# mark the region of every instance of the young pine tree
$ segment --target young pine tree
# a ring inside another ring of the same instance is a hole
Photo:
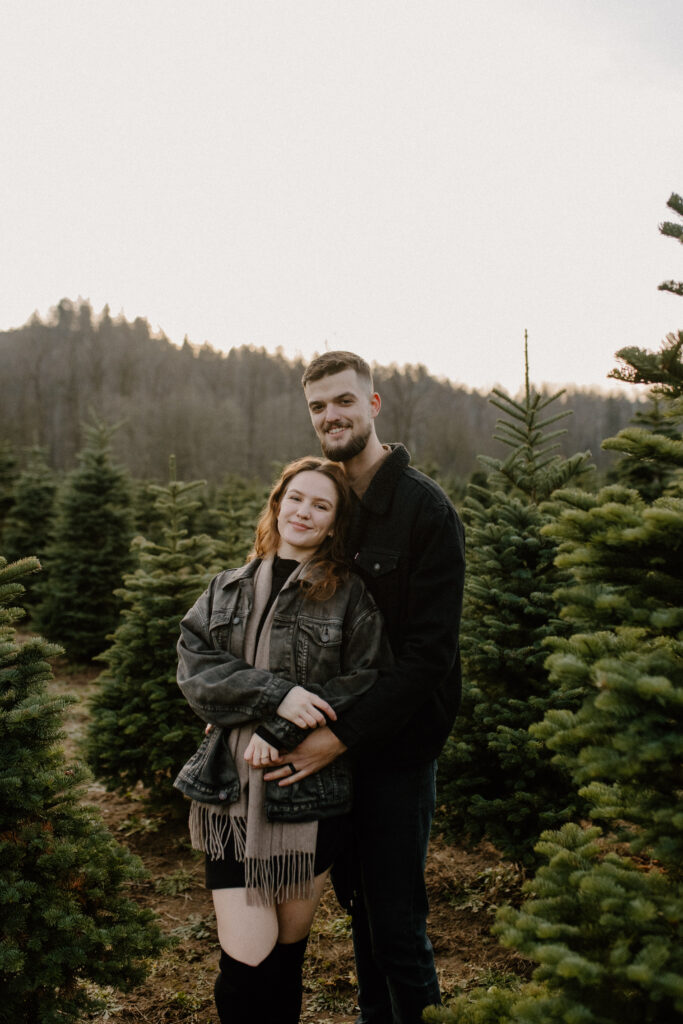
[[[35,447],[29,451],[26,465],[17,478],[14,490],[14,502],[7,515],[2,538],[2,548],[4,557],[11,562],[33,553],[44,564],[44,555],[49,543],[55,508],[56,480],[46,460],[45,449]],[[28,598],[32,588],[30,579],[25,582],[27,592],[24,597],[24,607],[28,607],[34,602]]]
[[[673,1024],[683,1017],[683,440],[628,428],[607,444],[633,458],[668,463],[671,480],[666,494],[649,503],[635,490],[613,484],[592,495],[572,490],[554,496],[563,511],[545,530],[559,545],[558,564],[571,574],[559,595],[564,617],[572,626],[572,636],[553,639],[548,664],[551,682],[563,692],[586,688],[586,698],[577,710],[554,710],[532,731],[555,752],[555,762],[573,775],[597,825],[569,823],[556,832],[545,832],[537,848],[546,861],[527,886],[528,899],[518,911],[507,907],[499,913],[495,929],[504,941],[537,962],[533,980],[517,992],[481,991],[471,998],[460,997],[448,1010],[431,1011],[430,1020],[466,1024]],[[631,348],[617,353],[624,365],[612,376],[655,385],[652,392],[665,399],[673,424],[683,424],[683,367],[681,335],[669,337],[657,354]]]
[[[0,441],[0,538],[2,534],[5,519],[14,501],[14,490],[17,474],[17,461],[13,446],[8,441]]]
[[[15,606],[24,589],[19,580],[40,568],[36,558],[27,558],[12,564],[0,557],[0,839],[0,1020],[9,1024],[71,1024],[99,1006],[90,983],[128,990],[147,974],[146,959],[159,951],[163,940],[150,912],[141,909],[125,895],[129,882],[143,875],[141,863],[113,840],[94,810],[82,804],[84,772],[80,767],[68,766],[58,745],[63,709],[69,699],[50,697],[45,686],[52,676],[47,659],[61,650],[37,637],[19,644],[13,623],[23,612]]]
[[[529,865],[534,861],[533,846],[542,831],[569,819],[581,803],[566,771],[551,764],[551,755],[543,743],[529,733],[529,726],[542,720],[549,708],[577,706],[579,692],[557,692],[544,667],[546,637],[569,632],[553,595],[566,574],[555,567],[556,543],[541,531],[550,518],[544,503],[558,487],[588,470],[588,452],[565,459],[556,454],[556,439],[564,431],[550,428],[570,413],[551,413],[549,408],[561,393],[544,397],[530,388],[527,361],[525,396],[519,402],[496,390],[491,400],[504,414],[495,437],[512,449],[506,461],[481,458],[491,471],[486,485],[470,484],[463,511],[468,531],[468,568],[461,634],[464,685],[462,707],[441,759],[439,776],[446,832],[453,836],[488,837],[508,857]]]
[[[130,545],[132,533],[129,481],[125,472],[113,463],[110,449],[111,429],[98,422],[86,429],[86,444],[79,456],[79,465],[68,477],[59,496],[53,538],[45,554],[47,581],[40,585],[39,603],[34,614],[35,627],[50,639],[59,641],[65,648],[69,657],[77,661],[87,661],[103,650],[108,635],[115,628],[121,604],[120,597],[114,593],[131,563]]]
[[[226,566],[236,567],[244,563],[253,543],[256,523],[267,499],[268,488],[257,482],[231,475],[227,478],[219,489],[216,503],[222,517],[222,523],[219,533]]]
[[[176,682],[177,656],[176,650],[180,620],[218,569],[216,544],[206,535],[187,536],[186,522],[201,503],[193,497],[203,482],[182,483],[175,480],[173,466],[168,487],[153,486],[157,511],[165,526],[158,544],[138,536],[133,543],[138,555],[138,567],[126,576],[119,594],[124,606],[111,645],[99,658],[107,663],[91,705],[92,716],[87,739],[87,757],[96,775],[104,780],[109,788],[125,790],[142,781],[156,802],[166,806],[181,805],[182,797],[172,786],[173,777],[201,740],[201,725],[180,692]]]
[[[646,409],[636,411],[632,421],[632,428],[623,431],[616,437],[605,441],[604,447],[624,453],[608,475],[609,480],[637,490],[644,500],[651,502],[666,492],[670,486],[676,482],[676,465],[672,463],[670,446],[663,446],[657,439],[661,436],[677,440],[681,437],[676,425],[663,407],[662,399],[655,395]],[[655,435],[652,445],[647,435]]]

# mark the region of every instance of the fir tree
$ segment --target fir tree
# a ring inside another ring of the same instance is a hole
[[[531,731],[555,753],[554,762],[571,773],[597,825],[566,824],[557,832],[545,832],[537,848],[547,861],[527,885],[528,899],[518,911],[508,907],[499,912],[495,929],[504,941],[537,962],[533,982],[515,993],[479,992],[472,998],[460,997],[449,1009],[430,1011],[430,1020],[468,1024],[555,1024],[669,1024],[683,1020],[683,492],[683,440],[628,428],[609,446],[630,451],[632,457],[670,462],[672,480],[667,494],[647,503],[637,491],[613,484],[594,495],[572,490],[554,495],[561,512],[543,531],[559,544],[558,565],[571,575],[558,595],[573,635],[550,640],[549,678],[560,691],[587,690],[580,708],[552,711]],[[613,376],[654,385],[653,391],[668,400],[667,414],[677,426],[683,422],[683,365],[679,337],[670,336],[657,354],[631,348],[617,353],[624,365]]]
[[[2,533],[4,521],[14,501],[14,489],[17,473],[17,461],[13,446],[8,441],[0,441],[0,537]]]
[[[163,940],[150,912],[142,909],[124,895],[130,882],[143,875],[141,863],[113,840],[94,810],[79,802],[83,794],[84,769],[67,765],[58,745],[63,709],[70,699],[50,697],[46,689],[52,673],[47,659],[61,650],[37,637],[19,644],[12,623],[23,613],[15,606],[24,590],[19,580],[40,568],[35,557],[10,564],[0,557],[0,873],[0,993],[0,1020],[13,1024],[70,1024],[99,1006],[90,983],[128,990],[147,974],[146,959],[159,951]]]
[[[181,804],[183,798],[172,787],[173,777],[201,740],[201,724],[189,708],[176,683],[177,655],[176,650],[180,620],[217,570],[215,543],[206,535],[187,536],[186,522],[201,504],[194,496],[204,482],[181,483],[174,479],[174,469],[168,487],[152,486],[158,515],[165,525],[158,544],[138,536],[133,543],[138,555],[138,567],[124,578],[124,586],[118,591],[124,607],[110,647],[99,657],[109,666],[99,678],[99,688],[91,702],[92,717],[87,739],[88,759],[96,774],[111,788],[125,790],[142,781],[156,801],[166,805]]]
[[[568,633],[553,594],[565,575],[555,567],[556,544],[541,531],[550,518],[543,504],[557,487],[587,470],[589,454],[577,454],[567,461],[556,454],[558,429],[550,429],[570,413],[551,414],[549,408],[561,393],[544,397],[531,389],[526,362],[525,398],[519,402],[496,390],[491,400],[504,414],[495,437],[512,449],[506,461],[481,458],[491,471],[486,485],[470,484],[463,511],[468,531],[468,565],[461,637],[464,682],[462,707],[441,759],[439,776],[445,829],[451,835],[489,838],[508,856],[527,864],[534,861],[533,846],[542,831],[569,819],[581,803],[568,773],[552,765],[550,751],[527,731],[552,707],[576,707],[581,693],[560,692],[547,680],[545,638]]]
[[[660,226],[660,231],[663,235],[675,238],[683,245],[683,205],[683,198],[675,193],[672,193],[667,203],[668,207],[676,213],[679,219],[675,222],[663,222]],[[659,286],[659,290],[668,291],[678,295],[683,295],[683,283],[674,281],[664,281]]]
[[[55,509],[56,480],[47,463],[45,450],[36,446],[29,451],[26,466],[18,476],[14,490],[14,502],[7,516],[3,533],[3,553],[9,562],[34,553],[44,564],[44,555],[49,542]],[[23,606],[28,607],[31,602],[26,594]],[[27,589],[30,594],[30,580]]]
[[[121,603],[115,592],[131,562],[130,544],[132,532],[129,481],[126,473],[113,463],[110,449],[112,429],[96,421],[86,431],[87,442],[79,457],[79,465],[68,477],[59,496],[53,539],[44,555],[48,578],[40,588],[40,601],[34,616],[35,627],[48,637],[62,643],[71,659],[81,661],[90,660],[104,648],[108,634],[115,628]]]
[[[256,523],[266,501],[269,489],[255,481],[249,481],[231,474],[219,490],[216,503],[222,515],[222,521],[218,534],[222,545],[221,552],[227,566],[236,567],[243,565],[253,544]]]
[[[622,456],[608,475],[609,482],[618,482],[637,490],[643,499],[650,502],[661,496],[677,481],[677,475],[674,454],[677,446],[662,446],[657,439],[660,435],[677,441],[681,437],[676,425],[664,411],[662,399],[655,395],[645,410],[637,410],[632,421],[632,428],[622,431],[616,438],[608,439],[603,447],[622,452]],[[648,435],[658,435],[650,442]]]

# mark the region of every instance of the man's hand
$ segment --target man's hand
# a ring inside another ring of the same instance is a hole
[[[334,760],[348,749],[329,728],[323,727],[315,730],[306,737],[300,745],[278,759],[282,766],[269,771],[264,776],[266,781],[281,780],[278,785],[286,786],[318,771]]]

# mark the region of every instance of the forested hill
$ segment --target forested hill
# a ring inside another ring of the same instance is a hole
[[[221,353],[208,346],[174,345],[167,337],[153,334],[147,320],[112,319],[107,308],[96,317],[88,303],[62,300],[44,323],[36,314],[25,326],[0,333],[0,365],[2,369],[2,399],[0,403],[0,439],[20,452],[32,445],[44,446],[54,469],[70,469],[83,440],[82,423],[96,416],[119,425],[113,445],[117,456],[137,478],[166,479],[169,453],[176,454],[179,477],[220,481],[228,472],[270,481],[274,465],[299,455],[319,451],[307,414],[300,385],[303,363],[246,346]],[[383,398],[379,435],[382,441],[402,440],[411,452],[415,464],[461,480],[477,469],[477,454],[500,454],[500,446],[492,440],[497,414],[485,395],[431,376],[422,365],[375,367],[376,385]],[[575,414],[565,422],[564,453],[590,449],[598,466],[605,467],[607,456],[599,449],[602,439],[613,435],[632,418],[634,407],[631,395],[609,397],[596,392],[577,391],[562,398]],[[520,350],[520,384],[524,377]]]

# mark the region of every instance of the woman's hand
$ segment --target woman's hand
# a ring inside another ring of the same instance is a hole
[[[336,720],[337,716],[333,708],[322,697],[297,685],[290,690],[277,709],[277,715],[302,728],[315,728],[326,725],[328,719]]]
[[[279,760],[279,751],[265,740],[255,733],[251,738],[249,743],[244,753],[244,758],[253,768],[269,767],[273,767],[273,761]]]

